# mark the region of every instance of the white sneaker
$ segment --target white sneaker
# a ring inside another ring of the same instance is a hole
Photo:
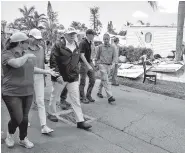
[[[31,125],[29,121],[28,123],[28,127],[32,126]]]
[[[44,134],[48,134],[54,131],[54,130],[45,125],[41,130],[41,133]]]
[[[19,143],[20,145],[25,147],[26,148],[30,149],[34,147],[34,145],[31,141],[30,142],[26,136],[24,140],[20,140]]]
[[[7,136],[5,140],[6,145],[10,148],[14,146],[15,142],[14,141],[13,134],[9,134],[9,132],[7,132]]]

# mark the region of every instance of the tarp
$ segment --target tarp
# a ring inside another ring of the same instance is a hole
[[[118,76],[126,77],[129,78],[133,78],[135,79],[142,75],[144,72],[143,66],[141,65],[136,65],[123,63],[123,65],[122,63],[118,70]],[[146,70],[149,70],[151,67],[152,66],[147,66]]]
[[[154,66],[152,69],[151,67],[151,71],[156,72],[163,72],[167,73],[176,72],[182,68],[184,66],[181,64],[170,64],[163,62],[159,64],[160,65]]]

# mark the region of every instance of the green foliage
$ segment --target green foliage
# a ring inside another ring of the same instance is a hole
[[[86,31],[88,29],[85,25],[83,22],[83,24],[79,22],[75,21],[72,21],[71,25],[69,25],[77,30],[84,31]]]
[[[126,56],[129,61],[132,62],[139,61],[139,59],[142,55],[146,54],[149,59],[153,58],[153,50],[149,48],[144,48],[138,47],[140,48],[134,48],[133,46],[130,46],[126,47],[122,47],[120,52],[122,53],[119,53],[123,56]]]
[[[117,32],[116,34],[114,27],[113,29],[113,24],[111,20],[110,22],[108,22],[107,30],[110,34],[117,35]]]
[[[18,18],[15,19],[14,22],[11,23],[7,26],[10,28],[21,30],[30,30],[34,28],[41,29],[45,28],[41,25],[46,22],[47,22],[47,18],[46,18],[45,14],[39,14],[36,10],[35,12],[35,7],[33,6],[29,8],[28,9],[25,5],[24,8],[19,8],[20,13],[21,11],[22,17]]]
[[[99,19],[99,7],[92,7],[94,8],[90,8],[91,17],[90,15],[90,17],[91,25],[96,33],[99,33],[101,31],[102,25],[101,21]]]

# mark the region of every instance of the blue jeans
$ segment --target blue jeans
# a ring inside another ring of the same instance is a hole
[[[10,134],[14,134],[18,126],[19,128],[19,129],[20,135],[19,133],[20,140],[25,140],[23,139],[27,136],[28,120],[28,116],[31,106],[33,99],[33,95],[27,96],[18,97],[12,96],[7,96],[3,95],[2,97],[6,105],[10,115],[10,119],[11,118],[8,124],[8,130]]]

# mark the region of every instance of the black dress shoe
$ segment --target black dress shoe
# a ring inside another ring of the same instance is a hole
[[[51,121],[54,122],[58,122],[58,118],[54,115],[48,114],[47,118]]]
[[[61,100],[60,103],[60,108],[63,110],[68,110],[72,108],[70,103],[64,100]]]
[[[119,84],[111,84],[114,86],[119,86]]]
[[[95,101],[91,96],[87,96],[87,100],[89,100],[89,102],[95,102]]]
[[[83,129],[86,130],[92,127],[90,124],[86,123],[85,124],[85,120],[84,122],[78,122],[77,124],[77,128]]]
[[[109,98],[108,101],[110,104],[114,102],[115,100],[115,98],[113,96]]]
[[[82,100],[81,98],[81,103],[88,104],[89,104],[89,100],[88,100],[84,98]]]
[[[99,98],[103,98],[103,95],[101,93],[97,93],[97,95]]]

